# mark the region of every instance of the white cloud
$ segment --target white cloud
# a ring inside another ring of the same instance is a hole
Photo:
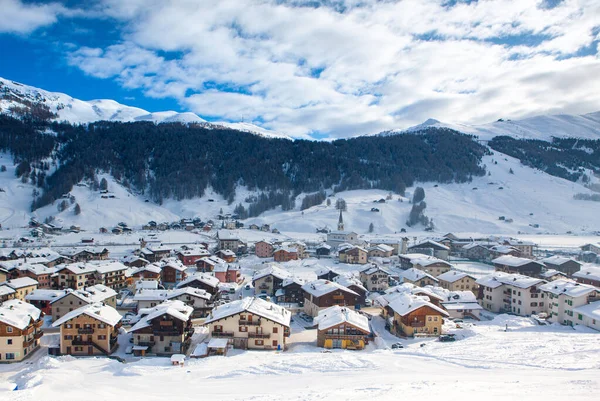
[[[545,1],[540,0],[459,2],[450,8],[441,0],[378,1],[374,0],[326,0],[317,8],[314,1],[296,0],[216,0],[168,2],[153,0],[105,0],[99,9],[106,16],[119,19],[123,26],[122,41],[102,49],[81,48],[69,55],[69,62],[92,76],[115,79],[127,88],[142,88],[149,97],[175,97],[186,107],[200,115],[233,120],[261,120],[265,127],[298,136],[321,132],[338,137],[412,125],[430,117],[451,121],[477,123],[500,117],[517,118],[539,113],[567,111],[581,113],[600,109],[599,80],[591,78],[600,71],[599,54],[582,56],[576,53],[597,41],[600,2],[592,0]]]
[[[24,34],[28,34],[41,27],[52,25],[57,21],[57,17],[67,11],[64,7],[58,3],[40,4],[25,4],[19,0],[0,0],[0,33]]]

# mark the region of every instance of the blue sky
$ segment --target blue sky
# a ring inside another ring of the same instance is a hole
[[[600,2],[596,0],[496,0],[490,1],[444,0],[205,0],[198,2],[141,0],[39,1],[0,0],[0,76],[85,100],[107,98],[151,111],[173,110],[193,112],[210,121],[246,121],[296,137],[335,138],[412,126],[432,117],[447,122],[482,123],[503,118],[519,118],[548,113],[584,113],[600,110],[599,81]]]

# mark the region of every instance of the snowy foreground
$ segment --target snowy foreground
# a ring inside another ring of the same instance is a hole
[[[24,364],[0,365],[0,400],[107,400],[202,399],[225,400],[329,400],[398,399],[404,398],[459,400],[594,400],[600,389],[600,336],[594,331],[582,331],[560,326],[537,326],[529,319],[502,315],[490,322],[481,322],[463,329],[451,329],[461,339],[454,343],[442,343],[432,340],[400,340],[407,347],[398,351],[387,348],[399,340],[382,330],[383,320],[377,316],[372,320],[373,328],[383,336],[364,351],[336,351],[324,354],[315,345],[316,331],[303,329],[294,324],[290,349],[284,353],[233,351],[228,356],[186,361],[186,367],[171,367],[168,358],[150,358],[126,364],[104,358],[76,359],[72,357],[49,358],[35,356]],[[17,384],[19,389],[11,391]]]

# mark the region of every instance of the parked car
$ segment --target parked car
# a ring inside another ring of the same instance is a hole
[[[396,343],[392,344],[391,348],[394,349],[400,349],[404,348],[403,344],[401,343]]]
[[[252,289],[252,285],[250,284],[246,284],[245,287],[246,290],[250,290]]]
[[[445,334],[447,335],[442,335],[439,337],[439,341],[442,342],[452,342],[456,341],[455,335],[453,334]]]
[[[257,297],[258,298],[271,302],[271,297],[269,295],[265,294],[258,294]]]

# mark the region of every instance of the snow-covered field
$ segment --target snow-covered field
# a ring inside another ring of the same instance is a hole
[[[26,363],[0,366],[0,398],[4,400],[66,400],[77,399],[100,400],[119,399],[144,400],[185,399],[245,400],[353,400],[376,399],[389,400],[410,397],[422,399],[471,400],[593,400],[600,389],[600,350],[598,333],[577,331],[561,326],[537,326],[529,319],[502,315],[490,322],[481,322],[474,326],[455,331],[460,340],[454,343],[440,343],[433,340],[400,340],[384,332],[378,349],[373,344],[363,351],[335,351],[325,354],[315,347],[315,330],[303,330],[294,324],[289,351],[281,353],[254,351],[234,351],[227,356],[188,361],[184,368],[170,366],[168,358],[149,358],[125,364],[103,358],[41,357],[42,350]],[[383,320],[376,316],[372,321],[374,330],[382,331]],[[392,350],[387,347],[398,340],[406,346],[401,350]]]

